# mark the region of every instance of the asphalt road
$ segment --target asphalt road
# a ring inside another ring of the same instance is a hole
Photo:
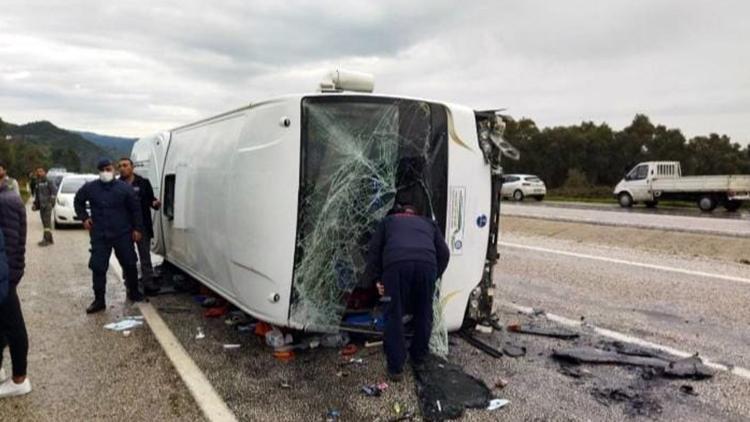
[[[665,212],[658,209],[645,212],[631,212],[619,208],[602,206],[582,206],[567,204],[543,204],[503,202],[501,206],[502,215],[530,218],[534,218],[567,222],[579,222],[602,225],[631,227],[724,235],[722,236],[750,237],[750,215],[744,211],[739,213],[731,213],[720,211],[711,214],[701,215],[694,214],[690,215],[680,215],[669,211]],[[708,215],[724,216],[729,218],[712,218]]]
[[[631,246],[623,248],[606,234],[610,226],[553,222],[555,235],[529,229],[539,220],[506,219],[497,273],[499,314],[502,323],[535,321],[540,324],[552,324],[542,316],[532,317],[519,314],[512,304],[542,308],[548,312],[587,322],[733,365],[750,367],[748,284],[705,276],[681,274],[520,248],[530,246],[629,261],[750,279],[750,266],[719,258],[721,251],[704,252],[687,244],[676,251],[662,252]],[[36,390],[29,396],[0,401],[0,420],[203,420],[199,409],[147,327],[136,328],[129,337],[103,330],[101,325],[138,310],[124,303],[122,287],[114,275],[109,279],[109,311],[91,318],[82,313],[90,299],[86,233],[79,229],[55,231],[57,245],[43,250],[34,245],[41,232],[35,214],[30,221],[28,272],[20,290],[31,336],[30,377]],[[527,348],[525,357],[493,359],[457,337],[452,337],[450,360],[463,366],[466,372],[486,382],[496,396],[512,401],[507,407],[496,411],[468,410],[465,421],[514,420],[723,420],[740,421],[750,419],[750,380],[723,371],[707,381],[650,379],[641,371],[627,367],[587,365],[581,379],[562,374],[561,365],[550,358],[552,351],[578,344],[596,344],[606,339],[581,327],[581,340],[571,341],[504,332],[485,337],[491,343],[511,342]],[[298,354],[291,362],[279,362],[257,336],[238,332],[220,319],[203,318],[203,310],[188,293],[155,297],[151,302],[189,355],[240,421],[320,421],[329,409],[341,411],[340,421],[388,421],[395,417],[394,406],[417,412],[418,407],[414,382],[409,374],[403,383],[390,386],[381,397],[366,397],[360,393],[361,386],[384,380],[383,355],[378,348],[359,350],[362,364],[346,364],[337,349],[320,348]],[[605,401],[595,394],[603,388],[629,388],[637,393],[633,400]],[[648,231],[668,240],[672,232],[618,227],[619,233],[631,230],[635,238]],[[697,397],[679,392],[682,385],[694,387]],[[598,235],[579,238],[583,226]],[[509,383],[504,389],[493,388],[502,379]],[[240,344],[238,349],[225,350],[224,344]],[[196,338],[199,326],[205,337]],[[566,233],[566,224],[577,228]]]

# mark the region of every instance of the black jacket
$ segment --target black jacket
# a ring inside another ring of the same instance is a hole
[[[368,250],[367,273],[370,282],[380,280],[384,270],[394,263],[404,261],[417,261],[435,265],[440,278],[448,265],[450,253],[440,229],[435,222],[419,215],[408,213],[400,213],[387,216],[379,225],[370,241]]]
[[[154,238],[153,227],[151,212],[153,202],[157,200],[154,194],[152,186],[149,180],[134,173],[134,179],[131,186],[138,197],[141,209],[143,222],[145,233],[150,238]],[[123,178],[119,179],[127,183]]]
[[[7,297],[7,295],[9,288],[9,272],[7,262],[7,257],[5,252],[4,241],[4,237],[0,229],[0,305],[4,302]]]
[[[0,186],[0,187],[0,229],[2,230],[5,242],[5,251],[9,273],[9,280],[12,286],[18,285],[24,273],[25,265],[26,231],[27,233],[26,210],[19,195],[10,189],[5,185]]]
[[[119,180],[115,180],[109,183],[105,183],[99,180],[95,180],[87,183],[75,194],[74,207],[78,217],[82,222],[91,217],[93,224],[91,235],[92,239],[114,239],[136,230],[143,232],[141,209],[135,192],[131,186]],[[91,215],[86,211],[86,201],[90,203]]]

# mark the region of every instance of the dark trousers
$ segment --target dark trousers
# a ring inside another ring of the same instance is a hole
[[[382,280],[385,288],[385,296],[390,298],[390,302],[386,305],[385,316],[384,348],[389,372],[394,373],[402,372],[406,357],[406,349],[402,319],[404,314],[411,314],[414,332],[409,352],[413,363],[420,363],[426,356],[428,352],[433,320],[433,297],[435,289],[437,268],[433,265],[421,262],[406,261],[396,263],[385,269]]]
[[[20,303],[15,286],[10,286],[8,295],[4,302],[0,303],[0,367],[2,366],[3,352],[6,346],[9,347],[12,364],[12,373],[14,377],[26,376],[27,370],[28,338]]]
[[[43,241],[52,243],[53,241],[51,222],[52,206],[42,206],[39,211],[44,229]]]
[[[91,255],[89,263],[89,267],[92,271],[93,275],[93,288],[96,299],[104,300],[106,291],[106,275],[112,250],[114,249],[115,255],[119,262],[123,270],[123,275],[125,279],[125,284],[127,289],[137,289],[137,258],[131,235],[132,234],[128,233],[116,238],[91,238]]]
[[[153,270],[150,253],[151,253],[150,237],[144,233],[141,240],[136,243],[137,248],[142,280],[143,280],[144,286],[148,286],[153,280]]]

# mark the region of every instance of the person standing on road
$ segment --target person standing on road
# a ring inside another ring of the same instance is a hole
[[[42,247],[52,245],[54,242],[52,234],[51,221],[51,216],[58,188],[53,180],[48,179],[46,171],[44,167],[39,167],[35,170],[36,174],[36,183],[34,201],[32,210],[39,211],[44,229],[44,233],[43,240],[37,244]]]
[[[384,349],[386,355],[388,375],[392,381],[401,381],[406,355],[403,322],[404,311],[412,311],[414,332],[409,352],[413,366],[421,364],[427,355],[433,320],[433,302],[436,280],[441,277],[449,261],[450,253],[440,229],[434,221],[420,215],[421,210],[411,204],[420,203],[409,190],[398,191],[394,208],[380,224],[370,241],[368,250],[367,273],[377,284],[379,292],[387,303],[385,311]]]
[[[26,220],[26,210],[19,195],[15,192],[10,190],[7,184],[0,184],[0,233],[3,243],[0,253],[0,258],[6,262],[0,262],[0,278],[4,271],[7,278],[7,293],[4,299],[0,299],[0,383],[0,398],[28,394],[31,390],[31,384],[27,376],[28,336],[17,291],[17,287],[23,276],[25,268]],[[3,352],[7,344],[9,348],[12,364],[12,376],[6,380],[2,368]]]
[[[0,162],[0,184],[7,185],[10,190],[14,192],[20,196],[20,190],[19,185],[16,179],[12,178],[7,175],[7,168],[4,162]]]
[[[160,202],[154,195],[153,189],[149,180],[139,175],[135,174],[132,159],[124,157],[119,160],[118,166],[120,173],[120,180],[130,184],[138,197],[142,215],[144,230],[141,240],[136,243],[140,263],[144,293],[148,295],[158,292],[159,288],[154,284],[153,275],[153,269],[150,254],[150,242],[153,237],[153,225],[151,213],[151,209],[158,210],[160,207]]]
[[[135,302],[140,301],[144,298],[138,290],[137,259],[133,243],[141,240],[143,231],[141,210],[135,192],[131,186],[120,180],[115,180],[113,164],[108,160],[103,160],[98,163],[99,179],[87,183],[75,194],[74,205],[77,216],[90,233],[91,245],[91,255],[89,263],[93,279],[94,300],[85,311],[89,314],[106,309],[105,295],[106,291],[106,275],[112,250],[113,250],[123,270],[128,299]],[[90,205],[91,215],[86,210],[87,201]]]

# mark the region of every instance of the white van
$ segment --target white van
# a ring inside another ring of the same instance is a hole
[[[496,258],[497,226],[500,170],[498,141],[501,120],[491,112],[478,112],[466,107],[425,100],[381,95],[334,92],[287,96],[259,102],[137,141],[131,154],[137,172],[150,180],[164,205],[155,217],[154,251],[253,316],[276,325],[316,331],[329,330],[338,325],[346,308],[346,297],[361,281],[367,242],[377,223],[391,207],[398,173],[413,172],[429,201],[428,209],[444,232],[453,254],[440,288],[447,329],[459,329],[467,315],[474,320],[488,317],[492,309],[492,268]]]

